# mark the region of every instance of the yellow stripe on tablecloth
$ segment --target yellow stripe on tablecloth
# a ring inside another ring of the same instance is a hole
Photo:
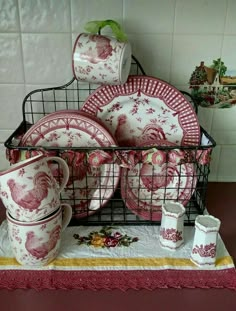
[[[162,267],[166,266],[181,267],[197,267],[189,259],[185,258],[171,258],[167,257],[161,258],[103,258],[56,258],[52,263],[47,266],[52,267],[97,267],[107,267],[105,266],[113,267],[111,266],[118,267],[116,266],[125,267],[142,267]],[[6,266],[21,266],[16,260],[15,258],[4,257],[0,257],[0,268]],[[233,265],[233,261],[230,256],[227,256],[216,259],[216,267],[226,266],[229,265]]]
[[[21,266],[17,261],[15,258],[9,257],[0,257],[0,269],[2,265],[3,266]]]
[[[66,267],[93,267],[98,266],[103,267],[110,266],[133,267],[133,266],[138,267],[153,267],[174,266],[172,267],[179,266],[177,267],[185,266],[196,267],[196,265],[189,260],[191,259],[183,258],[56,258],[51,265],[59,267],[59,266]],[[216,259],[216,267],[218,267],[233,264],[232,257],[228,256]]]

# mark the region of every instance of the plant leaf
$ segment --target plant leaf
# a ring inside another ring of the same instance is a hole
[[[90,33],[94,34],[99,33],[100,30],[105,27],[109,25],[112,30],[113,34],[119,42],[120,41],[127,41],[127,37],[126,35],[121,28],[120,24],[117,22],[113,20],[105,20],[101,21],[91,21],[86,23],[84,27],[85,30]]]

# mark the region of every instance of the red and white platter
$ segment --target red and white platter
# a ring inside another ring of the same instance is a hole
[[[200,128],[197,116],[191,104],[180,91],[171,85],[157,78],[145,76],[129,76],[127,82],[121,85],[110,85],[102,86],[95,90],[87,99],[81,109],[81,110],[98,117],[114,136],[120,146],[135,146],[142,141],[147,139],[160,140],[167,140],[178,145],[187,146],[199,145],[200,141]]]
[[[121,195],[127,207],[134,213],[144,219],[156,221],[161,220],[161,208],[163,203],[167,200],[178,201],[184,205],[188,203],[196,187],[197,177],[195,173],[194,165],[191,163],[178,164],[178,159],[176,159],[181,151],[177,149],[169,150],[168,153],[169,162],[166,162],[166,149],[156,152],[158,155],[158,164],[150,163],[139,163],[131,169],[122,168],[121,173]],[[165,141],[159,141],[158,146],[175,146],[175,144]],[[144,146],[150,146],[152,145],[149,140]]]
[[[95,212],[101,207],[108,202],[118,184],[120,176],[120,169],[118,164],[105,164],[92,166],[88,165],[85,158],[86,154],[82,152],[73,152],[72,147],[101,147],[116,146],[117,144],[113,137],[105,127],[95,120],[97,119],[83,112],[81,113],[77,110],[62,110],[49,114],[42,118],[37,122],[26,132],[21,141],[21,146],[55,147],[56,150],[59,147],[65,147],[65,154],[64,158],[66,159],[70,169],[70,176],[69,181],[66,187],[62,192],[62,198],[67,203],[71,204],[73,208],[73,217],[78,218],[85,217]],[[57,167],[52,167],[54,170],[54,176],[58,177],[59,173]],[[96,151],[92,156],[96,155]],[[70,157],[73,159],[71,162]]]

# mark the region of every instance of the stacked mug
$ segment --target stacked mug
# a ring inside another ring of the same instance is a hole
[[[8,227],[8,232],[11,245],[16,260],[22,265],[37,266],[41,266],[46,265],[56,258],[59,252],[62,232],[68,225],[72,216],[72,209],[70,205],[60,203],[60,193],[67,184],[69,177],[69,170],[68,166],[64,160],[58,157],[46,157],[41,154],[15,164],[5,171],[0,173],[0,196],[6,208],[6,216]],[[53,175],[49,165],[52,161],[58,164],[63,173],[61,180],[56,181]]]

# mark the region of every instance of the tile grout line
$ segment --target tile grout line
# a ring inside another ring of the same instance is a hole
[[[227,4],[226,11],[224,19],[224,24],[222,37],[220,51],[220,56],[222,59],[223,53],[224,40],[225,36],[226,25],[229,9],[229,0],[227,0]]]
[[[197,32],[175,32],[174,35],[177,36],[204,36],[202,37],[209,36],[219,36],[223,34],[222,32],[209,32],[205,33]],[[69,31],[54,31],[50,32],[42,31],[43,32],[35,31],[21,31],[21,34],[32,34],[41,35],[50,34],[54,35],[63,34],[68,34],[73,33],[75,32]],[[172,31],[170,32],[129,32],[129,34],[134,35],[169,35],[173,33]],[[0,31],[0,34],[11,34],[18,33],[20,32],[14,31]],[[228,33],[227,36],[235,37],[236,35],[236,34],[232,33]]]
[[[221,43],[220,52],[220,56],[222,60],[223,53],[223,50],[225,34],[226,25],[227,19],[229,8],[229,0],[227,0],[227,6],[225,15],[224,20],[224,24],[222,36]],[[215,177],[216,181],[219,181],[219,164],[222,152],[222,145],[219,145],[220,149],[219,154],[217,161]],[[213,125],[216,111],[214,109],[211,122],[210,133],[212,133],[213,129]]]
[[[19,24],[19,33],[21,52],[21,59],[23,75],[24,83],[23,82],[24,86],[24,94],[26,94],[26,89],[25,85],[26,83],[25,66],[24,62],[23,45],[22,40],[21,23],[21,18],[20,13],[19,0],[17,0],[17,9]]]
[[[70,43],[71,47],[71,54],[72,56],[72,51],[73,45],[72,47],[73,43],[72,36],[73,31],[72,26],[72,0],[69,1],[70,11],[69,9],[70,13],[70,35],[71,45]]]
[[[175,0],[174,15],[173,26],[172,30],[172,34],[171,51],[170,59],[169,74],[169,81],[167,82],[172,83],[172,72],[173,58],[173,54],[174,38],[175,30],[176,20],[176,16],[177,4],[177,0]]]
[[[124,1],[126,0],[123,0],[122,3],[122,23],[124,28],[124,24],[125,12],[125,8]]]

